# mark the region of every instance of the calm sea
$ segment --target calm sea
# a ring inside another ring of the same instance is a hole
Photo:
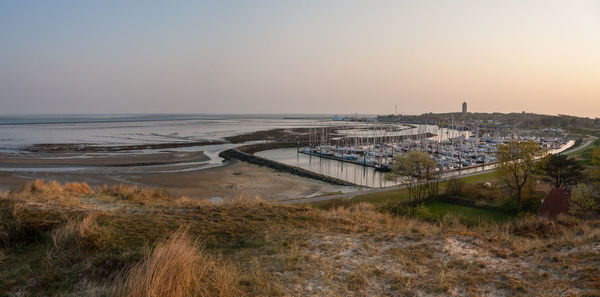
[[[82,143],[98,145],[126,145],[158,143],[189,142],[208,140],[221,140],[225,137],[277,128],[287,128],[315,126],[327,119],[331,119],[330,115],[234,115],[172,114],[145,114],[143,115],[50,115],[0,116],[0,149],[7,150],[17,150],[22,147],[34,144],[59,143]]]

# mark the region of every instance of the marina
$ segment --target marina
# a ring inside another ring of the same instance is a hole
[[[401,127],[395,125],[376,123],[360,123],[349,129],[336,130],[337,134],[344,134],[340,137],[328,137],[327,129],[323,127],[312,129],[309,146],[292,149],[277,149],[255,153],[258,156],[334,177],[367,187],[385,187],[400,184],[401,180],[390,180],[386,173],[392,171],[396,158],[410,151],[420,151],[428,153],[437,163],[440,176],[445,177],[466,174],[493,169],[497,160],[495,156],[498,145],[514,141],[533,141],[548,153],[558,153],[567,149],[573,145],[574,141],[569,139],[566,134],[547,131],[536,133],[530,131],[490,132],[482,132],[478,128],[466,129],[462,127],[454,127],[447,129],[432,125],[413,125]]]
[[[389,187],[401,184],[402,180],[398,179],[394,180],[389,180],[385,178],[386,172],[380,171],[374,167],[336,160],[332,158],[327,158],[300,153],[294,148],[284,148],[262,151],[255,154],[260,157],[272,160],[292,166],[301,168],[347,181],[362,186],[373,188],[380,188]],[[445,172],[442,177],[448,177],[485,171],[482,166],[473,166],[475,167],[464,168],[459,171],[457,170]],[[484,168],[486,170],[494,168],[494,164],[490,164]]]

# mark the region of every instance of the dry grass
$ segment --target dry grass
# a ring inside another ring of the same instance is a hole
[[[182,207],[204,207],[209,206],[214,204],[209,200],[203,199],[191,198],[184,196],[182,196],[174,201],[174,205]]]
[[[83,182],[84,183],[68,183],[63,186],[63,190],[71,193],[83,195],[88,195],[93,193],[92,189],[90,187],[87,183]]]
[[[80,260],[86,253],[92,252],[99,247],[98,246],[99,228],[96,223],[97,214],[95,212],[91,212],[82,218],[73,218],[68,220],[66,224],[53,230],[51,236],[53,247],[49,255],[51,257],[67,263]]]
[[[244,198],[216,204],[203,200],[172,196],[165,192],[126,186],[90,188],[83,184],[62,185],[51,182],[36,181],[16,191],[0,195],[0,251],[0,295],[43,296],[88,296],[107,287],[116,296],[405,296],[534,296],[594,296],[600,293],[600,221],[579,221],[564,216],[553,222],[544,219],[528,218],[504,224],[467,227],[451,216],[432,222],[390,214],[366,202],[325,210],[302,206],[278,205],[262,201],[258,198]],[[177,231],[186,226],[187,232]]]
[[[173,196],[168,191],[160,189],[143,189],[136,186],[129,186],[121,184],[117,186],[110,186],[106,185],[96,188],[95,192],[99,194],[134,203],[134,204],[146,206],[161,206],[170,204],[178,198]]]
[[[23,190],[27,192],[33,193],[37,192],[46,193],[51,193],[60,194],[63,190],[63,188],[58,182],[54,181],[44,182],[46,181],[39,179],[37,179],[32,182],[26,185]]]
[[[115,285],[115,296],[132,297],[157,297],[168,296],[175,297],[198,296],[244,296],[239,284],[240,275],[235,266],[219,257],[210,255],[205,252],[184,232],[178,231],[165,240],[158,242],[154,250],[150,253],[140,262],[134,266],[126,273],[125,277]]]
[[[0,246],[9,247],[12,243],[22,241],[26,242],[37,239],[43,232],[50,229],[53,222],[49,222],[46,217],[38,218],[31,218],[29,215],[29,211],[25,205],[11,200],[8,199],[0,201]]]

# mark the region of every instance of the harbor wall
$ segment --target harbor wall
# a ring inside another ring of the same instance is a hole
[[[335,185],[348,186],[360,186],[353,183],[339,179],[314,172],[297,167],[292,166],[275,161],[263,158],[243,151],[236,148],[224,151],[219,154],[219,156],[227,160],[236,159],[256,165],[268,167],[278,171],[284,172],[303,177],[315,179]],[[283,147],[275,147],[279,149]]]
[[[287,142],[268,142],[264,143],[261,143],[245,145],[240,146],[235,149],[249,154],[253,154],[257,152],[268,150],[278,149],[285,148],[292,148],[308,146],[308,142],[291,143]]]

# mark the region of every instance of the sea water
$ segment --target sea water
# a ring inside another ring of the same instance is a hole
[[[38,144],[86,144],[108,146],[195,142],[209,140],[222,140],[226,137],[277,128],[291,128],[316,126],[328,117],[320,115],[178,115],[57,115],[0,116],[0,149],[14,151],[27,146]]]

